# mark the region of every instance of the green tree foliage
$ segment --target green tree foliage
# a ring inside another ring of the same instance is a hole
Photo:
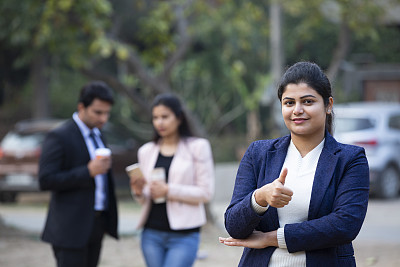
[[[127,9],[118,14],[123,18],[128,18],[126,12],[133,12],[132,16],[137,18],[133,24],[137,27],[128,38],[122,34],[126,29],[126,25],[122,22],[114,30],[114,35],[109,39],[115,45],[113,54],[117,56],[118,65],[115,71],[119,79],[111,75],[105,76],[98,67],[85,70],[92,77],[100,77],[110,83],[122,93],[132,98],[139,107],[148,106],[155,94],[168,91],[176,92],[183,97],[188,107],[195,115],[194,122],[210,135],[218,134],[225,126],[235,127],[231,123],[249,111],[258,109],[258,101],[253,101],[264,89],[257,84],[259,76],[265,76],[268,71],[269,57],[267,45],[269,30],[268,26],[267,5],[256,2],[237,3],[230,1],[220,1],[216,4],[200,1],[154,1],[158,4],[136,5],[134,11]],[[137,109],[133,107],[129,113],[125,107],[123,114],[138,117],[146,108]],[[118,46],[124,47],[129,55],[123,58],[118,57]],[[242,131],[239,124],[237,131]],[[261,29],[256,25],[263,25]],[[142,88],[138,92],[137,87]]]
[[[327,70],[328,74],[333,81],[336,78],[341,62],[347,59],[351,53],[358,53],[369,46],[382,45],[387,35],[394,34],[394,31],[389,32],[385,29],[387,22],[383,23],[387,17],[387,11],[394,7],[399,6],[400,0],[385,0],[381,1],[371,0],[337,0],[333,1],[325,0],[291,0],[282,2],[284,9],[286,13],[285,17],[284,38],[287,41],[285,46],[288,64],[292,64],[300,59],[307,60],[316,61]],[[380,54],[378,49],[372,52]],[[380,56],[377,60],[383,60]],[[392,52],[396,52],[395,48]]]
[[[268,73],[269,65],[269,57],[268,42],[269,28],[268,9],[264,4],[249,2],[239,2],[225,1],[217,7],[201,3],[196,7],[201,11],[192,26],[193,31],[197,29],[194,36],[194,47],[182,63],[183,67],[179,67],[173,77],[177,79],[184,79],[185,83],[179,82],[175,88],[188,99],[190,107],[196,108],[197,112],[208,125],[207,130],[211,135],[216,134],[226,126],[230,124],[234,130],[240,132],[244,130],[240,125],[236,128],[232,121],[244,122],[246,118],[245,114],[258,109],[260,95],[264,90],[265,84],[259,85],[259,76],[264,76]]]
[[[19,95],[26,92],[32,95],[28,102],[32,105],[31,111],[25,110],[34,116],[49,116],[49,84],[53,82],[55,69],[60,68],[75,69],[88,63],[95,55],[90,53],[89,48],[92,43],[104,37],[112,10],[110,3],[106,0],[91,0],[85,1],[63,0],[45,0],[19,1],[5,0],[0,2],[0,40],[3,57],[7,60],[2,67],[9,73],[18,75],[17,79],[10,79],[8,75],[0,78],[4,95],[8,98],[8,102],[14,102]],[[19,89],[18,81],[25,81],[28,90],[15,93],[15,89]]]
[[[62,57],[65,62],[69,63],[74,67],[84,64],[89,56],[94,56],[89,54],[88,48],[91,43],[103,37],[107,28],[106,26],[110,23],[109,16],[111,13],[111,4],[106,0],[89,0],[85,1],[63,0],[39,0],[23,1],[3,0],[0,4],[1,19],[0,20],[0,40],[5,43],[7,47],[11,49],[17,47],[21,48],[20,56],[14,61],[15,67],[20,67],[24,65],[29,65],[31,59],[37,51],[44,49],[50,54],[58,57]]]

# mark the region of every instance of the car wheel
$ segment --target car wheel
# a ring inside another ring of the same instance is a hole
[[[1,192],[0,195],[0,202],[7,203],[12,203],[16,202],[17,193],[13,192]]]
[[[397,170],[392,166],[388,166],[383,172],[380,178],[379,189],[379,197],[386,198],[394,198],[398,196],[400,188],[400,176]]]

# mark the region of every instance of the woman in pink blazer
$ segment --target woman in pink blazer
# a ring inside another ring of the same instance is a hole
[[[171,94],[161,94],[155,98],[152,109],[152,121],[154,128],[154,140],[145,144],[138,150],[138,160],[143,177],[130,182],[136,200],[141,203],[143,207],[138,227],[143,229],[141,241],[142,250],[147,266],[151,267],[166,266],[192,266],[196,258],[199,242],[200,227],[206,223],[206,216],[204,204],[211,199],[214,191],[214,166],[210,143],[206,139],[194,137],[188,123],[182,106],[178,98]],[[164,168],[166,177],[165,181],[156,181],[152,179],[152,171],[158,167]]]

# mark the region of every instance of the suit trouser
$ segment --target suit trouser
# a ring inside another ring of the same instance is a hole
[[[105,232],[106,218],[104,213],[96,213],[94,223],[90,237],[88,243],[85,247],[77,249],[75,248],[66,248],[53,246],[53,250],[57,263],[57,267],[96,267],[98,263],[100,255],[102,244],[102,240]]]

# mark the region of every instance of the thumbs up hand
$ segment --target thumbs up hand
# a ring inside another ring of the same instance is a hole
[[[281,176],[280,174],[280,178],[279,176],[275,181],[279,181],[283,186],[285,183],[286,178],[288,171],[287,167],[286,169],[285,167],[282,171]]]
[[[266,206],[268,205],[277,208],[281,208],[285,206],[289,203],[292,198],[293,192],[292,190],[284,186],[286,178],[288,171],[286,167],[282,172],[280,176],[271,183],[267,184],[260,188],[256,190],[255,194],[255,198],[257,203],[262,206]]]

